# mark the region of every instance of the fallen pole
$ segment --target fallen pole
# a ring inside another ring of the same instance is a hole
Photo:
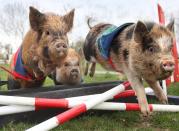
[[[101,94],[97,94],[93,95],[81,96],[68,98],[58,99],[54,99],[40,98],[26,97],[12,96],[8,96],[0,95],[0,104],[5,105],[20,105],[33,106],[38,109],[38,108],[45,107],[54,107],[69,108],[74,106],[74,104],[79,103],[77,104],[81,103],[77,101],[84,101],[100,95]],[[125,92],[119,93],[111,98],[113,99],[117,99],[125,97],[134,96],[135,96],[135,91],[131,90],[126,90]],[[147,93],[151,93],[154,91],[150,88],[145,88],[145,92]]]
[[[122,103],[108,102],[104,102],[100,104],[92,108],[92,109],[97,110],[103,110],[120,111],[140,111],[140,108],[138,104],[134,103]],[[30,111],[36,111],[34,107],[32,106],[25,106],[13,105],[11,106],[4,106],[0,108],[0,115],[2,115],[18,113]],[[179,112],[179,105],[171,105],[155,104],[149,104],[149,106],[151,110],[151,111],[158,112]]]
[[[45,130],[49,130],[54,128],[64,123],[77,116],[78,116],[83,113],[92,108],[98,104],[99,104],[105,101],[113,98],[114,96],[123,91],[130,85],[129,82],[124,82],[124,83],[117,86],[101,94],[100,95],[90,99],[77,106],[76,106],[71,109],[60,114],[45,121],[27,130],[30,131]]]
[[[36,111],[43,108],[50,108],[54,107],[63,108],[61,107],[66,108],[70,108],[82,103],[84,101],[90,99],[99,95],[99,94],[94,95],[83,96],[67,98],[64,99],[68,101],[67,102],[65,102],[69,104],[65,104],[65,106],[62,104],[57,104],[62,101],[60,100],[59,102],[58,99],[48,99],[48,105],[44,98],[42,98],[41,102],[43,99],[43,106],[42,103],[40,104],[38,104],[40,102],[35,102],[36,104],[34,105],[30,105],[26,106],[22,105],[12,105],[4,106],[0,107],[0,116],[3,115],[18,113],[32,111]],[[113,97],[115,99],[123,98],[133,96],[135,96],[135,92],[132,90],[127,90],[123,92],[118,94]],[[154,91],[150,88],[145,88],[145,92],[148,93],[150,93]],[[51,103],[49,106],[49,102],[52,102],[54,103]]]
[[[98,110],[106,110],[121,111],[140,111],[140,107],[139,104],[135,103],[119,103],[109,102],[105,102],[101,104],[94,107],[93,109]],[[171,105],[155,104],[149,104],[149,107],[150,111],[159,112],[179,112],[179,105]]]

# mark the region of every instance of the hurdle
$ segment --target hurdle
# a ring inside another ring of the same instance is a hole
[[[95,97],[99,96],[101,94],[93,94],[95,95],[90,95],[74,97],[69,98],[55,99],[42,98],[36,97],[35,98],[31,97],[26,97],[14,96],[10,96],[0,95],[0,104],[5,105],[20,105],[33,106],[37,108],[40,107],[56,107],[65,108],[72,107],[70,106],[74,104],[73,103],[80,101],[84,101],[92,98]],[[123,98],[131,96],[135,96],[136,95],[134,90],[127,90],[125,91],[117,94],[111,99],[116,99]],[[153,90],[150,88],[145,88],[145,93],[153,93]]]
[[[37,98],[30,98],[24,97],[10,96],[0,96],[0,99],[4,98],[9,99],[9,100],[8,104],[5,102],[8,106],[4,106],[0,107],[0,116],[3,115],[18,113],[22,112],[35,111],[46,108],[71,108],[79,104],[84,103],[82,102],[98,96],[101,94],[96,94],[94,95],[81,96],[68,98],[60,99],[55,99]],[[131,90],[127,90],[114,96],[113,99],[126,98],[126,97],[135,96],[135,91]],[[153,90],[150,88],[145,88],[145,90],[146,94],[153,93]],[[27,100],[24,101],[23,99],[29,99],[30,103],[27,103]],[[14,101],[21,101],[23,102],[14,103]],[[1,99],[0,103],[0,104],[4,104],[1,101],[2,101]],[[10,104],[15,104],[13,105],[9,105]],[[13,100],[13,101],[11,100],[12,98]],[[34,101],[36,102],[31,102]],[[32,104],[33,103],[35,104]],[[19,104],[21,105],[18,105]]]
[[[60,114],[45,121],[27,130],[27,131],[44,130],[49,130],[56,127],[56,126],[60,125],[77,116],[85,112],[90,109],[96,105],[105,101],[109,99],[111,99],[116,95],[121,92],[127,89],[130,85],[130,83],[129,82],[125,82],[121,84],[101,94],[100,95],[93,98],[84,102],[83,103],[72,108]]]
[[[124,103],[108,102],[104,102],[100,104],[93,107],[92,109],[95,110],[102,110],[119,111],[140,111],[140,106],[136,103]],[[6,106],[0,107],[0,115],[19,113],[24,112],[31,111],[35,111],[35,108],[32,106],[23,106],[13,105],[11,106]],[[171,105],[155,104],[149,104],[150,111],[159,112],[179,112],[179,105]]]
[[[80,88],[76,88],[70,89],[60,90],[61,87],[64,88],[64,86],[59,86],[59,90],[54,90],[52,87],[52,92],[48,90],[48,92],[42,92],[36,93],[37,90],[35,90],[35,92],[29,94],[28,95],[26,91],[22,90],[16,91],[15,93],[20,95],[22,96],[31,97],[40,96],[44,98],[49,98],[51,99],[55,97],[56,98],[63,98],[67,96],[70,96],[70,98],[77,98],[74,96],[81,96],[85,97],[85,95],[93,96],[90,94],[98,93],[102,93],[110,89],[116,85],[117,85],[117,83],[113,85],[108,85],[106,89],[106,83],[101,82],[101,84],[98,83],[97,82],[98,86],[92,86],[88,87],[88,85],[86,86],[81,86]],[[4,115],[0,116],[1,121],[0,126],[2,126],[8,123],[13,120],[14,121],[22,121],[20,120],[26,121],[30,121],[37,117],[38,121],[41,121],[45,119],[46,118],[52,117],[52,116],[64,111],[64,109],[54,108],[49,109],[45,108],[41,110],[40,109],[36,111],[30,110],[29,111],[31,112],[26,112],[27,110],[24,112],[20,111],[19,114],[17,111],[15,107],[15,113],[18,113],[18,114],[15,114],[11,115],[11,113],[7,113],[7,112],[9,109],[10,108],[6,108],[5,111],[7,115]],[[137,103],[137,100],[135,96],[131,96],[133,97],[128,97],[124,99],[117,99],[117,102],[115,99],[115,102],[129,103]],[[172,96],[168,95],[168,97],[169,103],[177,105],[179,104],[179,97],[177,96]],[[148,99],[154,99],[156,98],[154,94],[152,93],[151,93],[147,95]],[[3,93],[0,94],[9,95],[14,95],[14,92],[8,91],[6,91]],[[30,107],[25,105],[26,109]],[[31,105],[32,109],[34,109],[33,105],[32,107]],[[3,107],[5,106],[1,106],[0,108]],[[41,114],[40,116],[37,114]],[[78,100],[78,99],[79,98],[75,99]],[[70,92],[72,91],[73,93]],[[12,104],[11,107],[12,109]],[[50,111],[50,115],[49,113]]]

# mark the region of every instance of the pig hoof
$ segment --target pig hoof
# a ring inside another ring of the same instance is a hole
[[[160,100],[162,104],[168,104],[168,99],[163,99],[165,100]]]
[[[152,113],[149,111],[142,111],[143,116],[145,117],[149,117]]]
[[[168,99],[164,94],[164,96],[159,98],[159,101],[163,104],[168,104]]]
[[[147,117],[151,115],[151,113],[149,107],[141,107],[141,111],[144,117]]]
[[[84,75],[87,76],[88,74],[87,70],[86,72],[85,70]]]
[[[93,71],[92,73],[91,71],[89,74],[90,77],[93,77],[94,75]]]

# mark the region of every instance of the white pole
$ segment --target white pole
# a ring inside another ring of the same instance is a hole
[[[0,104],[5,105],[21,105],[36,106],[34,105],[38,103],[34,102],[36,101],[36,98],[30,97],[13,96],[0,95]],[[80,96],[76,97],[64,98],[64,100],[73,101],[84,101],[98,96],[101,94],[95,94],[93,95]],[[151,93],[154,91],[150,88],[145,88],[145,90],[146,94]],[[54,99],[50,99],[48,100],[52,100]]]
[[[10,106],[4,106],[0,107],[0,115],[6,115],[11,114],[24,112],[33,111],[35,110],[35,107],[33,106],[22,106],[16,105],[12,105]]]
[[[20,105],[31,105],[31,106],[35,105],[35,98],[27,97],[12,96],[0,95],[0,104],[5,105],[9,105],[13,104]]]
[[[35,110],[33,106],[20,106],[13,105],[9,106],[6,106],[0,107],[0,115],[5,115],[24,112],[30,111],[34,111]],[[100,104],[92,108],[92,109],[99,110],[112,110],[125,111],[126,109],[126,103],[122,103],[108,102],[104,102]],[[153,110],[155,112],[179,112],[179,105],[170,105],[156,104],[152,104]]]
[[[16,105],[7,105],[9,106],[4,106],[0,107],[0,115],[4,115],[17,113],[24,112],[33,111],[35,110],[35,106],[34,105],[30,106]],[[88,100],[97,96],[99,96],[99,94],[94,94],[96,95],[90,95],[84,96],[74,97],[66,98],[64,99],[68,100],[68,108],[71,108],[77,105],[82,103],[84,101]],[[148,95],[148,93],[152,93],[154,91],[150,88],[145,88],[145,91]]]

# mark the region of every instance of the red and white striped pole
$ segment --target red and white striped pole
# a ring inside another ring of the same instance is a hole
[[[117,86],[101,94],[100,95],[90,99],[91,100],[88,100],[79,105],[74,107],[75,108],[70,109],[67,111],[63,112],[63,113],[56,116],[41,123],[27,130],[30,131],[45,130],[49,130],[56,127],[56,126],[60,125],[77,116],[85,112],[98,104],[99,104],[105,101],[114,98],[112,97],[123,91],[130,85],[129,82],[124,82],[124,83]]]
[[[111,110],[126,111],[140,111],[140,107],[139,104],[135,103],[115,103],[109,102],[105,102],[99,105],[94,107],[93,109],[100,110]],[[171,105],[155,104],[149,104],[149,107],[150,111],[161,112],[179,112],[179,105]]]
[[[104,102],[100,104],[92,108],[92,109],[99,110],[103,110],[120,111],[140,111],[140,107],[139,106],[137,103],[120,103],[108,102]],[[11,106],[6,106],[0,107],[0,115],[3,114],[3,115],[6,114],[10,114],[23,112],[32,111],[36,109],[32,106],[23,106],[13,105]],[[179,105],[171,105],[155,104],[149,104],[150,110],[156,112],[179,112]]]
[[[17,113],[24,112],[32,111],[36,111],[43,108],[49,108],[49,106],[48,106],[51,100],[53,100],[51,104],[50,103],[50,107],[55,107],[62,108],[62,103],[59,107],[59,102],[61,102],[57,100],[59,99],[56,100],[52,99],[48,99],[48,102],[46,102],[44,98],[39,98],[40,99],[44,102],[39,102],[44,104],[42,105],[43,104],[39,104],[38,105],[39,101],[34,103],[36,103],[36,104],[31,106],[17,105],[12,105],[4,106],[0,107],[0,115],[4,115]],[[100,94],[95,94],[97,95],[82,96],[76,97],[66,98],[64,99],[68,102],[65,103],[68,103],[66,107],[69,108],[71,108],[82,103],[84,103],[82,102],[91,98],[93,98],[99,95]],[[135,96],[135,92],[132,90],[129,90],[125,91],[114,96],[113,98],[116,99],[123,98],[131,96]],[[150,88],[145,88],[145,90],[146,94],[151,93],[154,91]],[[64,106],[63,107],[64,109]]]
[[[77,97],[65,98],[61,99],[57,99],[39,98],[26,97],[12,96],[8,96],[0,95],[0,104],[5,105],[20,105],[33,106],[37,109],[43,107],[49,108],[51,107],[56,108],[54,107],[63,108],[69,108],[73,106],[75,102],[80,103],[80,101],[84,101],[94,97],[100,96],[102,94],[97,94],[95,95],[81,96]],[[127,90],[127,91],[120,93],[116,95],[111,99],[117,99],[123,97],[134,96],[135,94],[136,93],[132,90]],[[148,93],[152,92],[152,89],[148,88],[146,88],[146,93]]]
[[[95,96],[101,95],[102,94],[98,94],[94,95],[84,96],[68,98],[58,99],[39,98],[27,97],[12,96],[0,95],[0,104],[5,105],[20,105],[35,106],[36,108],[43,107],[57,107],[66,108],[70,107],[70,103],[72,103],[80,100],[81,101],[88,100],[86,99],[93,98]],[[114,98],[125,97],[125,95],[131,96],[129,95],[135,95],[135,92],[133,90],[129,90],[123,93],[122,91],[121,95],[119,92],[115,97],[114,95]],[[149,88],[148,90],[150,90]]]

